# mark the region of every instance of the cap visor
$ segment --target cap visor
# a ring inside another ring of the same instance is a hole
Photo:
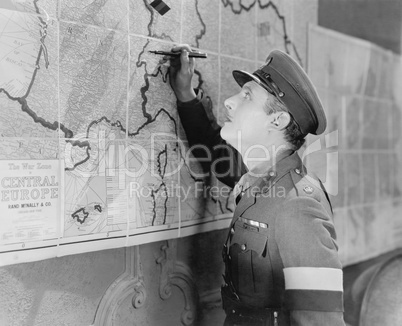
[[[235,80],[241,87],[246,83],[253,80],[254,81],[258,82],[256,83],[260,83],[260,82],[256,77],[249,73],[241,70],[234,70],[232,73],[233,76]]]

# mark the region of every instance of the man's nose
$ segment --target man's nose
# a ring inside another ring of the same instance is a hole
[[[227,110],[230,111],[234,110],[234,105],[232,100],[232,96],[231,98],[229,98],[224,101],[224,105]]]

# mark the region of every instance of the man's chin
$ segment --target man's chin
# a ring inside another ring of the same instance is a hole
[[[228,141],[227,138],[227,131],[225,127],[226,127],[226,122],[221,129],[220,131],[220,135],[222,138],[223,139],[226,141]]]
[[[221,134],[222,139],[224,139],[227,143],[236,148],[237,142],[236,138],[231,135],[230,134],[230,133],[224,125],[221,129],[220,132],[220,136]]]

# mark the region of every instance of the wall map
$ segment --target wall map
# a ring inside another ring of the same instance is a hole
[[[200,167],[189,153],[184,133],[177,115],[175,97],[169,85],[168,65],[148,50],[169,50],[174,44],[185,43],[208,53],[208,60],[197,60],[195,87],[202,87],[211,99],[219,123],[224,99],[237,91],[237,86],[230,75],[233,69],[253,70],[261,64],[270,50],[277,47],[289,53],[304,66],[306,54],[307,23],[316,21],[317,1],[164,0],[171,9],[162,16],[147,1],[129,0],[80,1],[76,0],[7,0],[0,3],[0,104],[1,116],[0,159],[1,223],[6,226],[0,231],[0,264],[16,263],[82,252],[130,245],[193,234],[227,226],[233,210],[231,189],[226,189],[215,178],[202,175]],[[36,249],[36,255],[28,254],[25,249]]]

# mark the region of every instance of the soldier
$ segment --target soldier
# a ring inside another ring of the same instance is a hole
[[[236,204],[234,215],[223,250],[225,270],[222,300],[226,316],[225,325],[280,325],[326,325],[343,325],[343,290],[342,269],[337,252],[336,236],[332,219],[332,208],[322,183],[308,174],[296,151],[304,144],[306,134],[322,134],[326,127],[326,120],[322,105],[313,85],[305,72],[290,56],[280,50],[273,50],[268,56],[266,63],[253,73],[237,70],[233,71],[233,77],[241,88],[239,92],[225,101],[226,119],[221,129],[210,114],[211,102],[201,89],[192,89],[191,82],[194,71],[194,60],[187,55],[190,50],[188,44],[173,47],[172,51],[181,51],[181,56],[171,60],[170,81],[177,98],[179,115],[190,145],[204,145],[206,152],[200,146],[193,152],[204,168],[210,168],[222,182],[234,188]]]

